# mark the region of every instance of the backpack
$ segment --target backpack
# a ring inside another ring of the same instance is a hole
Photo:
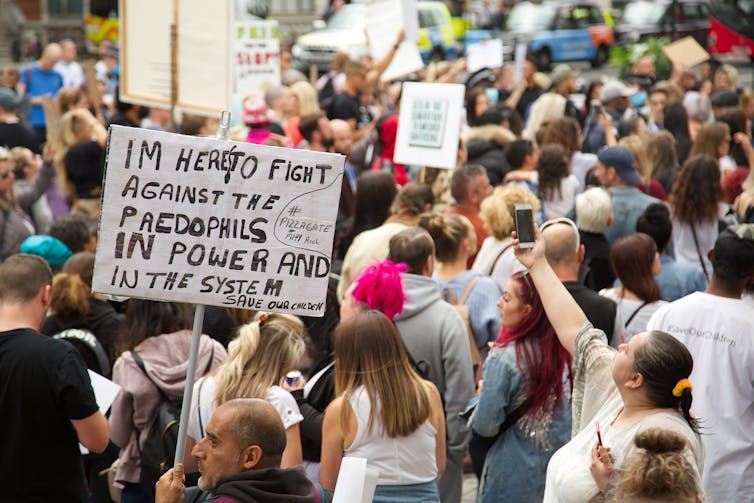
[[[146,439],[140,445],[141,431],[133,424],[134,429],[137,435],[137,446],[141,460],[141,473],[139,483],[142,489],[150,495],[154,495],[155,485],[160,476],[173,466],[178,438],[180,418],[182,406],[182,399],[171,400],[154,381],[148,374],[144,361],[136,351],[130,351],[132,356],[137,365],[148,379],[157,389],[161,397],[162,401],[150,423]],[[202,375],[206,374],[210,370],[214,356],[214,346],[209,361]]]
[[[84,359],[89,369],[105,377],[110,378],[111,374],[111,365],[106,351],[101,343],[90,330],[75,328],[71,328],[62,331],[52,336],[55,339],[65,340],[74,346]]]
[[[462,293],[460,298],[456,299],[455,294],[448,288],[444,289],[444,296],[446,301],[451,304],[461,317],[465,325],[469,342],[472,364],[475,370],[475,380],[478,380],[481,369],[481,365],[483,360],[472,331],[469,318],[469,309],[466,302],[473,288],[482,276],[478,275],[470,280]]]

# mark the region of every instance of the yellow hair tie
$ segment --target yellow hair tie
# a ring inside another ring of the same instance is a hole
[[[691,384],[688,379],[685,378],[678,381],[678,382],[673,389],[672,394],[676,397],[681,397],[684,390],[687,389],[691,392],[693,389]]]

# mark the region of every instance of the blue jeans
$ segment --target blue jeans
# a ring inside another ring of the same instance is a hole
[[[138,484],[130,483],[126,483],[122,492],[121,503],[154,503],[154,497],[147,493]]]
[[[439,503],[440,499],[436,481],[434,480],[429,482],[416,484],[404,485],[377,485],[372,503]]]

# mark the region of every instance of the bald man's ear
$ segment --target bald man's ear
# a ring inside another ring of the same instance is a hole
[[[254,467],[258,465],[262,458],[263,453],[261,447],[257,445],[250,445],[244,449],[241,453],[241,462],[243,467],[245,471],[253,469]]]
[[[714,249],[712,248],[708,250],[707,255],[708,260],[709,258],[710,263],[714,263]]]
[[[577,261],[580,265],[582,263],[584,258],[585,252],[585,246],[582,244],[580,244],[577,253]]]

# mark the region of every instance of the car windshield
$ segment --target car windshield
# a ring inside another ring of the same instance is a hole
[[[659,22],[664,14],[666,9],[665,5],[658,4],[644,1],[630,3],[625,6],[621,20],[622,24],[636,25],[653,24]]]
[[[348,4],[350,5],[345,5],[329,18],[326,25],[328,29],[341,30],[364,30],[365,22],[365,12],[363,4]]]
[[[556,9],[549,5],[535,4],[528,2],[523,2],[514,6],[509,15],[506,22],[506,27],[507,31],[520,32],[532,32],[549,30],[556,14]]]

